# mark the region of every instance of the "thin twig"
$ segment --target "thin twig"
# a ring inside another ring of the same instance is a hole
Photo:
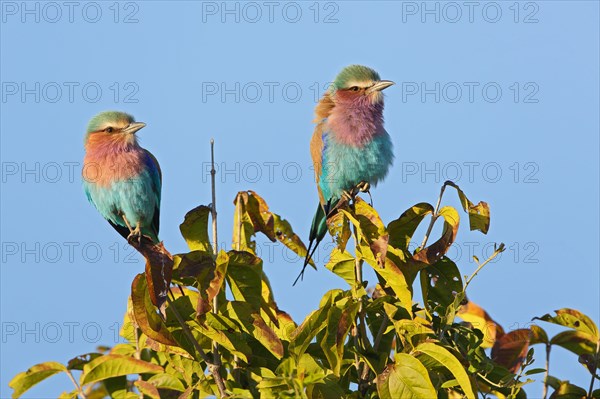
[[[373,347],[374,351],[377,351],[384,332],[387,327],[388,318],[387,314],[383,314],[383,319],[377,334],[374,341],[374,345]]]
[[[478,266],[478,267],[473,273],[466,281],[464,287],[463,292],[466,292],[466,290],[468,286],[473,279],[480,271],[484,266],[492,260],[499,254],[504,251],[505,247],[503,243],[502,242],[499,246],[493,253],[490,257]]]
[[[173,302],[169,296],[167,296],[167,300],[169,307],[173,312],[185,335],[192,344],[202,360],[206,363],[210,372],[214,379],[219,391],[221,399],[227,397],[223,380],[219,372],[219,366],[213,363],[208,355],[204,351],[193,335],[189,327],[177,310]]]
[[[436,221],[439,216],[438,214],[444,192],[448,182],[445,182],[441,188],[437,203],[433,214],[432,215],[429,225],[423,240],[419,248],[419,250],[423,249],[424,248],[430,235],[434,225]]]
[[[214,158],[214,139],[211,139],[211,183],[212,197],[211,214],[212,222],[213,244],[213,250],[215,258],[218,256],[218,246],[217,223],[216,196],[216,189],[215,176],[216,174]],[[217,341],[212,341],[213,359],[215,365],[220,366],[221,362]],[[218,313],[218,294],[213,297],[212,310],[215,315]]]
[[[548,386],[549,366],[551,347],[551,346],[548,342],[546,345],[546,362],[545,373],[543,389],[543,399],[546,399],[548,390]]]
[[[600,339],[597,341],[596,352],[594,356],[594,363],[592,369],[593,371],[591,372],[592,376],[588,393],[587,398],[592,398],[593,389],[596,375],[595,373],[597,365],[600,360]]]
[[[141,360],[141,353],[139,343],[139,333],[137,324],[134,323],[133,327],[134,327],[136,350],[134,355],[134,359]],[[141,391],[138,395],[139,399],[143,399],[143,394]],[[138,381],[142,381],[142,377],[140,373],[138,376]]]
[[[362,350],[366,349],[366,344],[368,343],[368,339],[365,324],[365,317],[362,296],[359,299],[359,306],[357,318],[355,321],[356,330],[355,341],[355,346],[358,348],[359,343]],[[355,358],[355,365],[357,369],[359,390],[364,397],[366,388],[365,385],[370,370],[368,364],[364,361],[362,372],[360,368],[360,363],[357,356]],[[363,263],[357,256],[355,259],[355,283],[357,288],[363,285],[362,264]],[[356,226],[353,226],[354,240],[357,248],[359,245],[358,236]]]
[[[76,381],[70,370],[68,370],[67,368],[66,373],[76,388],[76,390],[78,391],[79,397],[80,395],[82,399],[87,399],[87,398],[83,391],[81,387]]]

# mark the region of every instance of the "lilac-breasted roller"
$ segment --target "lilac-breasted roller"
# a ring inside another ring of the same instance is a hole
[[[295,283],[302,277],[306,267],[319,244],[327,232],[326,218],[335,212],[336,206],[342,197],[355,194],[357,190],[368,191],[370,186],[374,186],[386,176],[394,158],[391,139],[383,126],[383,112],[384,104],[382,90],[394,84],[394,82],[382,80],[377,72],[365,66],[351,65],[342,70],[337,76],[327,92],[322,97],[315,109],[315,120],[316,126],[310,144],[310,150],[316,175],[317,188],[320,200],[311,226],[308,251],[302,270]]]
[[[148,236],[155,244],[159,244],[159,220],[162,177],[160,167],[156,159],[151,153],[140,146],[135,133],[146,125],[141,122],[136,122],[131,115],[121,112],[110,111],[100,113],[90,120],[85,138],[85,152],[83,172],[83,186],[87,197],[105,219],[128,241],[135,238],[139,241],[142,235]]]

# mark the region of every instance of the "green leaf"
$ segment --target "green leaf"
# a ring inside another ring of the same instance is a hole
[[[12,396],[13,399],[19,398],[21,395],[40,382],[60,372],[67,372],[67,368],[59,362],[46,362],[35,365],[26,371],[18,374],[7,384],[14,390]]]
[[[189,247],[192,251],[196,250],[210,253],[213,250],[210,241],[208,233],[208,222],[211,211],[210,207],[201,205],[193,209],[186,214],[183,222],[180,226],[181,233]]]
[[[490,224],[490,210],[488,204],[482,201],[475,205],[469,200],[459,186],[450,181],[446,181],[445,184],[453,187],[457,190],[463,210],[468,213],[470,225],[470,230],[478,230],[485,234],[488,232]]]
[[[247,336],[241,332],[236,322],[224,315],[216,315],[212,313],[207,313],[205,323],[201,325],[194,323],[193,328],[209,339],[215,341],[229,351],[236,355],[245,362],[248,362],[248,357],[252,352],[252,348],[249,346]]]
[[[475,399],[476,397],[472,388],[470,380],[468,375],[460,362],[453,354],[443,347],[430,342],[426,342],[417,346],[414,351],[417,355],[416,357],[419,358],[424,355],[432,359],[449,370],[450,372],[459,383],[464,393],[468,399]]]
[[[196,284],[200,293],[196,309],[196,314],[199,317],[212,310],[212,302],[214,297],[218,295],[225,280],[229,259],[227,254],[222,250],[217,254],[216,261],[211,253],[199,251],[192,251],[188,253],[180,255],[175,255],[174,259],[175,263],[175,276],[188,285]],[[194,280],[188,281],[189,277]]]
[[[434,264],[427,267],[420,272],[422,292],[425,305],[430,309],[437,312],[440,316],[444,316],[448,307],[454,304],[455,296],[463,292],[463,288],[462,277],[458,268],[454,262],[446,257],[444,257]],[[452,316],[448,322],[452,322],[455,318]]]
[[[229,260],[227,276],[227,280],[231,288],[232,293],[235,300],[242,301],[249,303],[256,312],[261,308],[262,294],[262,260],[256,256],[249,252],[243,251],[228,251]]]
[[[132,283],[131,299],[132,303],[132,315],[135,322],[146,336],[156,341],[166,345],[179,346],[160,317],[156,312],[155,308],[150,299],[148,291],[147,284],[144,274],[137,274]]]
[[[336,243],[337,247],[340,251],[344,252],[348,241],[351,236],[350,223],[346,215],[342,212],[336,212],[335,214],[327,219],[327,224],[330,235],[331,235]]]
[[[594,341],[594,337],[589,334],[575,330],[568,330],[557,334],[550,340],[550,344],[560,346],[578,355],[589,354],[594,354],[596,351],[596,342]]]
[[[146,398],[147,397],[151,399],[161,399],[160,394],[156,386],[155,386],[151,383],[147,381],[140,380],[136,380],[134,384],[144,396],[142,397]]]
[[[336,302],[330,307],[327,315],[327,319],[325,333],[319,344],[329,363],[334,375],[339,377],[344,351],[344,345],[349,332],[354,322],[360,306],[359,302],[355,302],[349,297],[345,297]]]
[[[411,240],[414,233],[419,225],[426,216],[433,213],[434,209],[433,206],[428,203],[418,203],[407,210],[397,219],[389,223],[387,227],[387,230],[389,234],[389,245],[402,250],[408,251]]]
[[[345,393],[338,383],[336,378],[330,375],[324,378],[323,382],[318,383],[311,385],[307,388],[307,396],[311,399],[340,399],[344,398]]]
[[[539,317],[533,318],[567,327],[591,335],[596,342],[600,338],[597,327],[593,321],[586,315],[574,309],[564,308],[556,311],[555,310],[556,316],[552,316],[549,314]]]
[[[352,287],[356,284],[355,265],[355,258],[349,253],[345,251],[343,253],[339,248],[335,247],[331,253],[329,261],[325,266],[328,269],[337,275],[342,278]]]
[[[365,256],[364,259],[375,267],[383,265],[386,257],[389,236],[381,219],[377,212],[360,197],[356,197],[353,208],[341,209],[341,210],[355,227],[359,246],[364,245],[368,246],[371,252],[370,256]],[[375,261],[371,263],[371,259]]]
[[[318,310],[311,312],[297,329],[292,333],[289,347],[289,351],[293,353],[298,357],[304,353],[312,340],[320,331],[326,327],[329,309],[332,305],[343,292],[340,290],[331,290],[326,293],[322,299]]]
[[[161,366],[144,361],[129,357],[117,355],[105,355],[95,359],[86,365],[80,378],[81,386],[110,378],[115,377],[133,374],[140,374],[144,373],[153,374],[165,372]]]
[[[387,258],[384,267],[378,268],[374,268],[375,272],[384,280],[381,284],[385,283],[385,287],[390,287],[396,295],[396,296],[400,301],[403,307],[407,309],[412,309],[412,288],[406,280],[405,276],[400,269],[396,266],[394,262]]]
[[[533,375],[543,373],[547,370],[544,368],[535,368],[533,369],[528,370],[523,374],[526,376]]]
[[[586,398],[587,392],[582,388],[578,386],[572,384],[567,381],[561,381],[559,387],[550,395],[550,399],[581,399]]]
[[[549,339],[547,334],[544,329],[534,324],[530,326],[531,334],[531,338],[530,345],[541,343],[545,344],[549,343]]]
[[[232,241],[232,247],[237,250],[255,253],[255,243],[252,239],[255,233],[255,227],[248,210],[248,203],[249,197],[247,191],[240,191],[237,195],[234,201],[235,208]],[[273,236],[272,241],[276,240]]]
[[[427,399],[436,398],[437,394],[429,377],[428,372],[421,362],[412,356],[404,353],[398,353],[394,356],[395,362],[387,366],[385,370],[376,379],[377,389],[380,399],[394,399],[398,398],[409,399]]]
[[[159,373],[161,374],[156,374],[149,378],[148,381],[158,388],[161,389],[167,389],[182,392],[186,390],[181,380],[170,374],[164,373]]]
[[[103,355],[101,353],[97,353],[93,352],[95,353],[89,353],[75,357],[68,361],[67,365],[67,369],[72,370],[83,370],[83,366],[98,357]]]
[[[456,209],[448,206],[441,208],[438,214],[444,219],[444,223],[441,237],[437,241],[421,250],[413,255],[413,260],[429,264],[433,264],[442,258],[447,252],[455,240],[459,225],[460,219]]]
[[[250,305],[244,302],[232,301],[226,304],[225,314],[231,319],[239,322],[247,333],[251,335],[278,359],[282,359],[284,349],[281,341],[273,330],[267,326],[267,325],[257,312],[253,311]]]
[[[79,391],[75,390],[71,392],[66,392],[60,393],[62,394],[58,396],[58,399],[77,399],[78,397],[78,392]]]
[[[272,242],[279,241],[301,258],[305,257],[307,253],[306,247],[297,234],[295,234],[290,224],[278,215],[270,211],[268,206],[262,197],[250,190],[238,192],[234,203],[236,206],[234,215],[233,248],[239,251],[255,252],[255,243],[252,238],[256,233],[261,232]],[[315,267],[314,262],[310,261],[311,265]]]

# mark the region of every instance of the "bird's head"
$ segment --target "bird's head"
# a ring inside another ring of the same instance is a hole
[[[374,70],[368,67],[360,65],[351,65],[344,68],[337,76],[331,86],[330,91],[337,103],[347,103],[366,102],[372,104],[379,104],[383,102],[383,95],[382,91],[388,87],[392,86],[394,82],[386,80],[381,80],[379,74]]]
[[[93,141],[108,140],[124,144],[132,144],[136,143],[135,133],[147,125],[142,122],[135,122],[134,117],[124,112],[112,111],[107,111],[98,114],[92,118],[88,124],[85,140],[86,146],[92,139]]]

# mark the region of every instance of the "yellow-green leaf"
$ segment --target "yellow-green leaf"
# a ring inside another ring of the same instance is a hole
[[[458,382],[467,398],[470,399],[475,399],[476,396],[472,388],[468,374],[458,359],[450,352],[442,346],[429,342],[425,342],[416,347],[413,352],[416,354],[417,358],[424,355],[432,359],[450,371],[450,372]]]
[[[429,214],[433,213],[434,209],[432,205],[428,203],[418,203],[407,210],[397,219],[389,223],[387,227],[387,230],[389,234],[389,243],[392,247],[408,251],[410,242],[415,231],[424,218]]]
[[[82,385],[84,385],[114,377],[135,374],[143,374],[141,373],[154,374],[164,372],[163,368],[158,365],[130,357],[115,355],[104,355],[93,360],[85,366],[80,379]]]
[[[180,226],[181,233],[191,251],[197,250],[205,252],[212,252],[212,245],[211,245],[208,233],[208,222],[211,209],[207,206],[202,205],[193,209],[186,214],[183,222]]]
[[[154,340],[163,344],[177,346],[177,343],[160,317],[156,312],[154,305],[150,302],[150,297],[148,293],[147,282],[143,274],[138,274],[134,279],[132,283],[131,297],[132,303],[132,315],[135,323],[142,331],[145,335]]]
[[[185,388],[182,381],[170,374],[164,373],[159,373],[161,374],[156,374],[149,378],[148,381],[158,388],[163,389],[176,390],[174,391],[184,392]]]
[[[573,330],[568,330],[557,334],[550,341],[551,344],[560,346],[578,355],[591,354],[595,354],[597,343],[592,335],[581,331]]]
[[[243,301],[249,303],[255,311],[259,311],[261,307],[262,297],[262,260],[256,256],[249,252],[243,251],[228,251],[229,260],[227,276],[227,280],[230,286],[234,298],[239,301]]]
[[[549,314],[540,317],[533,318],[556,324],[589,334],[597,340],[600,339],[597,326],[589,317],[575,309],[564,308],[555,311],[556,316],[552,316]]]
[[[475,205],[469,200],[459,186],[450,181],[446,181],[445,184],[454,187],[457,191],[463,210],[468,213],[470,225],[470,230],[478,230],[485,234],[488,232],[490,224],[490,210],[488,204],[482,201]]]
[[[414,254],[413,258],[417,261],[423,262],[427,264],[432,264],[436,262],[445,255],[452,244],[455,240],[459,225],[460,218],[455,208],[447,206],[439,210],[438,215],[442,217],[444,220],[442,235],[437,241],[425,248]]]
[[[347,252],[343,252],[336,246],[331,253],[329,261],[325,266],[326,268],[330,270],[337,275],[342,278],[352,287],[356,284],[355,265],[355,258],[351,254]]]
[[[19,398],[25,392],[40,382],[60,372],[66,372],[67,368],[59,362],[44,362],[36,365],[24,372],[18,374],[7,384],[14,390],[12,396],[13,399]]]
[[[376,379],[377,389],[380,399],[395,399],[399,398],[406,399],[429,399],[438,397],[436,391],[429,377],[427,370],[419,360],[408,354],[402,353],[398,353],[394,356],[395,362],[387,366],[385,370]]]

